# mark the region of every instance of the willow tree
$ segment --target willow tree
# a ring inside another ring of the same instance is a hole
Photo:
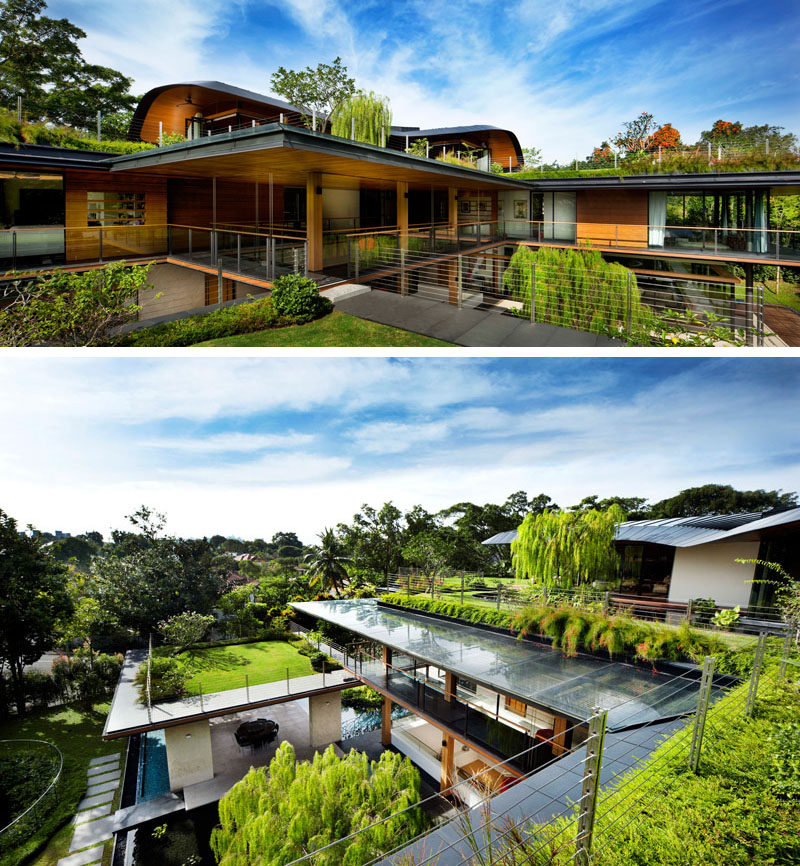
[[[371,92],[358,91],[337,105],[331,116],[331,134],[368,143],[382,145],[388,142],[391,129],[392,113],[389,99]]]
[[[517,578],[545,585],[567,588],[597,580],[614,579],[617,575],[619,559],[614,546],[615,529],[626,517],[619,505],[612,505],[606,510],[591,509],[583,512],[566,512],[547,510],[537,514],[527,514],[518,530],[518,537],[511,544],[512,559]]]
[[[408,841],[427,827],[427,820],[421,809],[411,807],[420,801],[420,776],[407,757],[385,751],[377,762],[354,750],[343,758],[337,757],[332,746],[311,761],[297,761],[291,743],[283,742],[268,767],[254,768],[219,801],[220,826],[212,831],[211,846],[219,866],[279,866],[318,851],[308,862],[314,866],[357,866],[370,861],[397,845]],[[320,849],[359,830],[364,831],[324,852]],[[375,826],[369,826],[382,819],[388,819]]]
[[[587,244],[576,250],[541,247],[535,252],[529,247],[520,245],[512,257],[503,277],[504,289],[522,304],[522,313],[527,319],[531,314],[531,288],[535,272],[535,305],[536,321],[559,326],[597,333],[627,329],[629,321],[632,329],[645,326],[653,314],[642,303],[635,275],[620,264],[606,262],[598,251]]]

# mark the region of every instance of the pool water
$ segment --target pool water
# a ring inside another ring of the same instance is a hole
[[[348,707],[342,707],[342,740],[347,739],[381,728],[381,710],[358,710]],[[408,711],[396,705],[392,709],[392,720],[396,720],[408,715]]]
[[[149,801],[168,794],[170,789],[165,740],[163,730],[156,730],[141,735],[136,799],[137,803]]]

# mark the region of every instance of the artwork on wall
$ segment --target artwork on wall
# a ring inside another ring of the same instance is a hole
[[[459,202],[459,213],[462,215],[469,215],[471,212],[471,201],[468,199],[461,199]]]
[[[514,219],[518,219],[527,220],[528,216],[528,202],[525,200],[514,200],[513,207]]]

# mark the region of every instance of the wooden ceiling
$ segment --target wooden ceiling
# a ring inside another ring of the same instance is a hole
[[[293,186],[305,185],[308,173],[319,172],[323,175],[322,185],[329,188],[358,188],[365,185],[390,187],[399,181],[404,181],[415,187],[484,189],[495,190],[502,185],[484,179],[476,173],[475,177],[444,177],[432,166],[432,171],[425,171],[415,165],[403,166],[288,146],[269,147],[205,156],[201,150],[189,151],[184,159],[127,168],[125,161],[113,167],[113,173],[144,173],[150,175],[187,178],[222,178],[244,182],[268,182],[270,172],[274,183]]]

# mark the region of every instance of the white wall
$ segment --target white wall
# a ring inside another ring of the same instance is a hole
[[[748,582],[754,575],[754,567],[736,563],[735,558],[755,559],[758,555],[759,541],[730,541],[685,548],[676,548],[668,599],[672,601],[685,602],[692,598],[713,598],[718,605],[729,606],[747,606],[753,584]]]
[[[164,728],[167,759],[171,791],[175,792],[189,785],[213,779],[214,775],[210,728],[209,722],[205,720]]]
[[[529,238],[530,227],[528,221],[530,217],[530,196],[528,190],[508,191],[498,191],[498,205],[502,202],[502,207],[498,207],[498,220],[505,222],[505,232],[511,238]],[[514,204],[515,200],[525,200],[528,208],[526,220],[514,221]]]

